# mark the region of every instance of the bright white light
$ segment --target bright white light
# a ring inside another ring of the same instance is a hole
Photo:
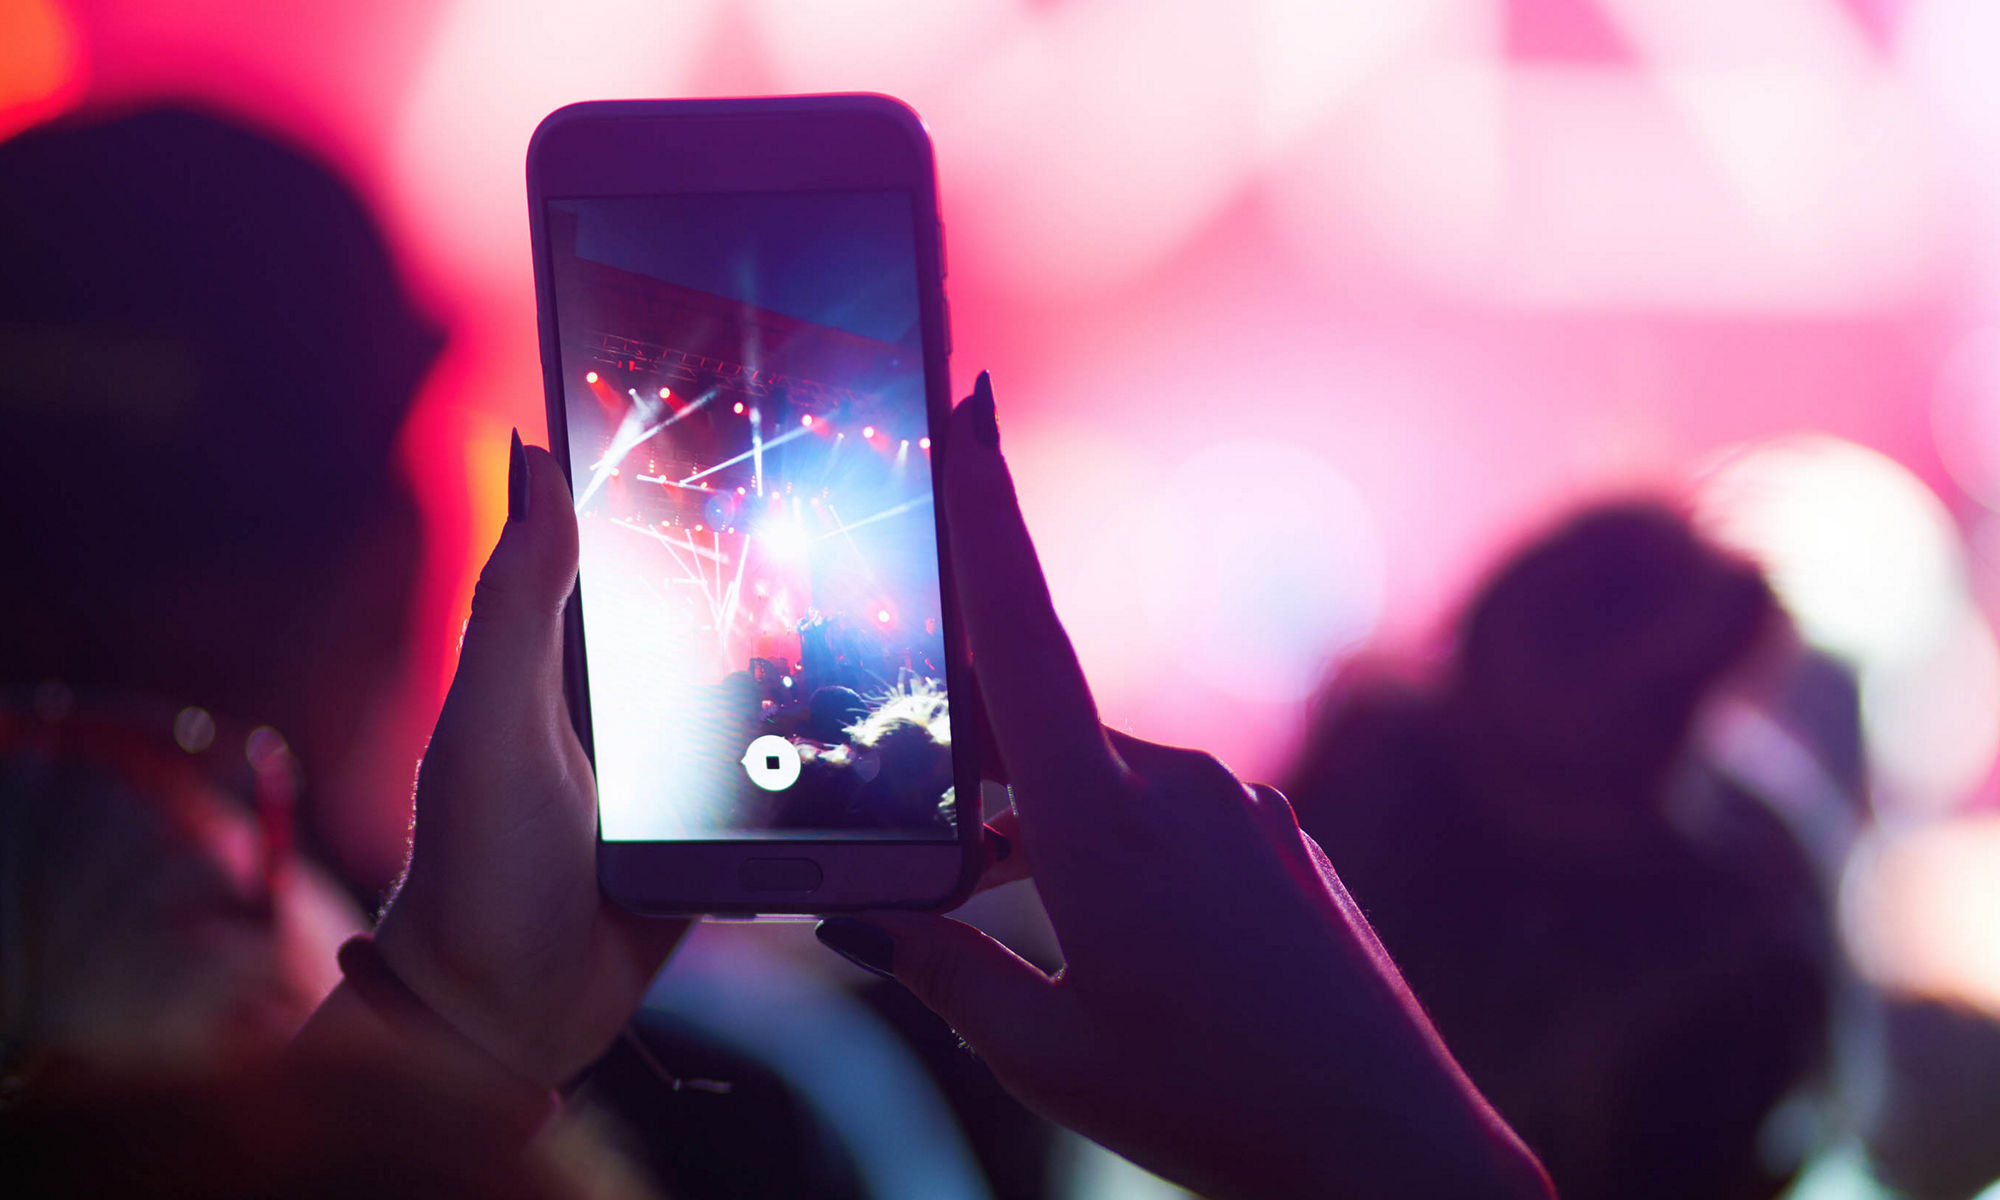
[[[1698,502],[1699,516],[1715,537],[1762,562],[1807,639],[1866,668],[1926,654],[1951,629],[1966,583],[1955,523],[1933,493],[1906,468],[1873,450],[1826,435],[1803,435],[1762,445],[1729,458],[1704,482]]]
[[[1931,811],[1946,808],[1969,795],[1985,780],[2000,749],[2000,647],[1985,620],[1968,604],[1962,610],[1952,630],[1922,659],[1864,672],[1862,694],[1866,741],[1877,780],[1877,803],[1884,808]]]
[[[1916,995],[1958,1000],[2000,1017],[2000,921],[2000,816],[1986,814],[1937,822],[1915,832],[1877,833],[1862,845],[1844,883],[1840,906],[1848,938],[1863,973],[1875,982]]]
[[[1703,484],[1696,514],[1712,535],[1761,562],[1806,640],[1843,658],[1856,669],[1861,684],[1865,738],[1877,806],[1887,813],[1908,817],[1933,815],[1965,800],[1984,780],[2000,747],[2000,644],[1972,601],[1958,526],[1936,496],[1909,470],[1875,451],[1825,435],[1804,435],[1745,450],[1724,461]]]
[[[766,554],[775,560],[782,562],[795,562],[804,558],[810,545],[810,537],[797,519],[781,515],[762,522],[757,528],[757,535]]]

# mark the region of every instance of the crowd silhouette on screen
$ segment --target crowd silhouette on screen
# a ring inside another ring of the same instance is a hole
[[[576,778],[559,691],[527,684],[574,570],[575,526],[553,458],[515,446],[509,520],[483,580],[461,667],[419,785],[414,856],[375,941],[355,940],[379,894],[322,866],[327,791],[401,656],[423,534],[395,440],[442,339],[400,282],[387,244],[347,185],[302,153],[207,114],[161,110],[68,120],[0,143],[0,408],[12,440],[0,528],[0,1021],[0,1171],[39,1195],[863,1195],[851,1164],[786,1080],[688,1032],[635,1048],[619,1034],[683,928],[599,908],[588,858],[589,780]],[[1848,823],[1867,821],[1852,678],[1802,648],[1760,571],[1712,547],[1670,503],[1621,499],[1574,514],[1505,560],[1466,605],[1434,670],[1387,658],[1352,662],[1331,681],[1282,790],[1241,783],[1211,758],[1100,730],[1013,506],[987,379],[953,417],[946,518],[981,525],[967,617],[1014,806],[985,832],[989,887],[1033,873],[1068,965],[1054,979],[959,924],[904,912],[829,919],[822,940],[895,983],[894,1023],[916,1044],[951,1026],[938,1086],[981,1120],[1049,1118],[1205,1195],[1372,1194],[1755,1199],[1781,1194],[1831,1135],[1798,1114],[1834,1109],[1841,998],[1857,987],[1837,937],[1827,873],[1793,811],[1709,752],[1707,721],[1732,703],[1776,714],[1849,794]],[[723,681],[745,732],[778,732],[802,745],[802,787],[756,819],[775,828],[950,827],[952,733],[943,692],[922,682],[873,692],[827,681],[772,716],[748,673]],[[2000,1076],[1958,1066],[2000,1060],[1993,1023],[1949,1006],[1890,996],[1880,1110],[1858,1130],[1882,1179],[1921,1200],[1969,1197],[1995,1178]],[[538,911],[461,898],[459,858],[521,880],[577,958],[513,939]],[[520,777],[574,809],[529,852],[487,825],[544,798]],[[999,1195],[1034,1195],[1046,1171],[987,1163]],[[642,1065],[730,1077],[733,1091],[696,1094]],[[600,1086],[565,1116],[551,1089]],[[1000,1154],[1043,1155],[1047,1140],[1010,1136]]]

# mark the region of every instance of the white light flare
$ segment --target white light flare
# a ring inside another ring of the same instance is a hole
[[[1877,832],[1858,850],[1841,890],[1841,914],[1849,945],[1863,974],[1876,983],[1904,993],[1968,1004],[2000,1018],[2000,879],[2000,815],[1989,813],[1935,822],[1915,831]]]
[[[1856,671],[1861,685],[1865,736],[1877,806],[1889,817],[1933,816],[1965,801],[1986,778],[2000,746],[2000,646],[1971,596],[1962,539],[1950,513],[1922,481],[1898,463],[1875,451],[1829,435],[1794,436],[1737,453],[1717,466],[1699,488],[1696,514],[1709,533],[1761,563],[1806,640],[1845,659]]]

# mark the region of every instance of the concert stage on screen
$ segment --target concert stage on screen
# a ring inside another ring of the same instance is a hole
[[[953,837],[949,735],[923,371],[908,200],[895,194],[834,193],[552,200],[549,217],[573,482],[582,540],[581,582],[593,729],[606,838],[633,840],[792,836],[938,840]]]

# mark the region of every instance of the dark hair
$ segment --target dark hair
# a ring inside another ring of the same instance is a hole
[[[1559,758],[1570,768],[1612,772],[1639,785],[1677,754],[1702,698],[1780,618],[1777,602],[1760,572],[1702,540],[1682,516],[1655,502],[1633,501],[1592,506],[1532,542],[1501,567],[1469,605],[1460,626],[1449,687],[1480,721],[1546,744],[1513,747],[1527,754]]]
[[[1302,827],[1319,841],[1462,1066],[1545,1163],[1566,1199],[1776,1195],[1792,1169],[1759,1157],[1762,1124],[1793,1089],[1814,1080],[1825,1060],[1834,955],[1830,915],[1805,854],[1770,809],[1690,754],[1689,729],[1704,700],[1781,616],[1759,573],[1704,542],[1684,519],[1660,505],[1623,503],[1583,511],[1507,560],[1467,608],[1443,679],[1423,680],[1364,665],[1342,673],[1317,716],[1287,789]]]
[[[321,634],[299,615],[328,589],[327,572],[358,539],[393,529],[415,559],[415,507],[394,466],[394,438],[442,339],[405,292],[386,244],[358,198],[326,167],[263,135],[197,112],[165,108],[107,119],[88,116],[31,130],[0,146],[0,415],[11,449],[0,483],[0,678],[29,683],[56,676],[90,688],[198,692],[213,705],[259,709],[275,681],[271,645]],[[242,598],[225,612],[176,609],[177,588],[218,575],[242,580]],[[174,656],[165,643],[204,648]]]

